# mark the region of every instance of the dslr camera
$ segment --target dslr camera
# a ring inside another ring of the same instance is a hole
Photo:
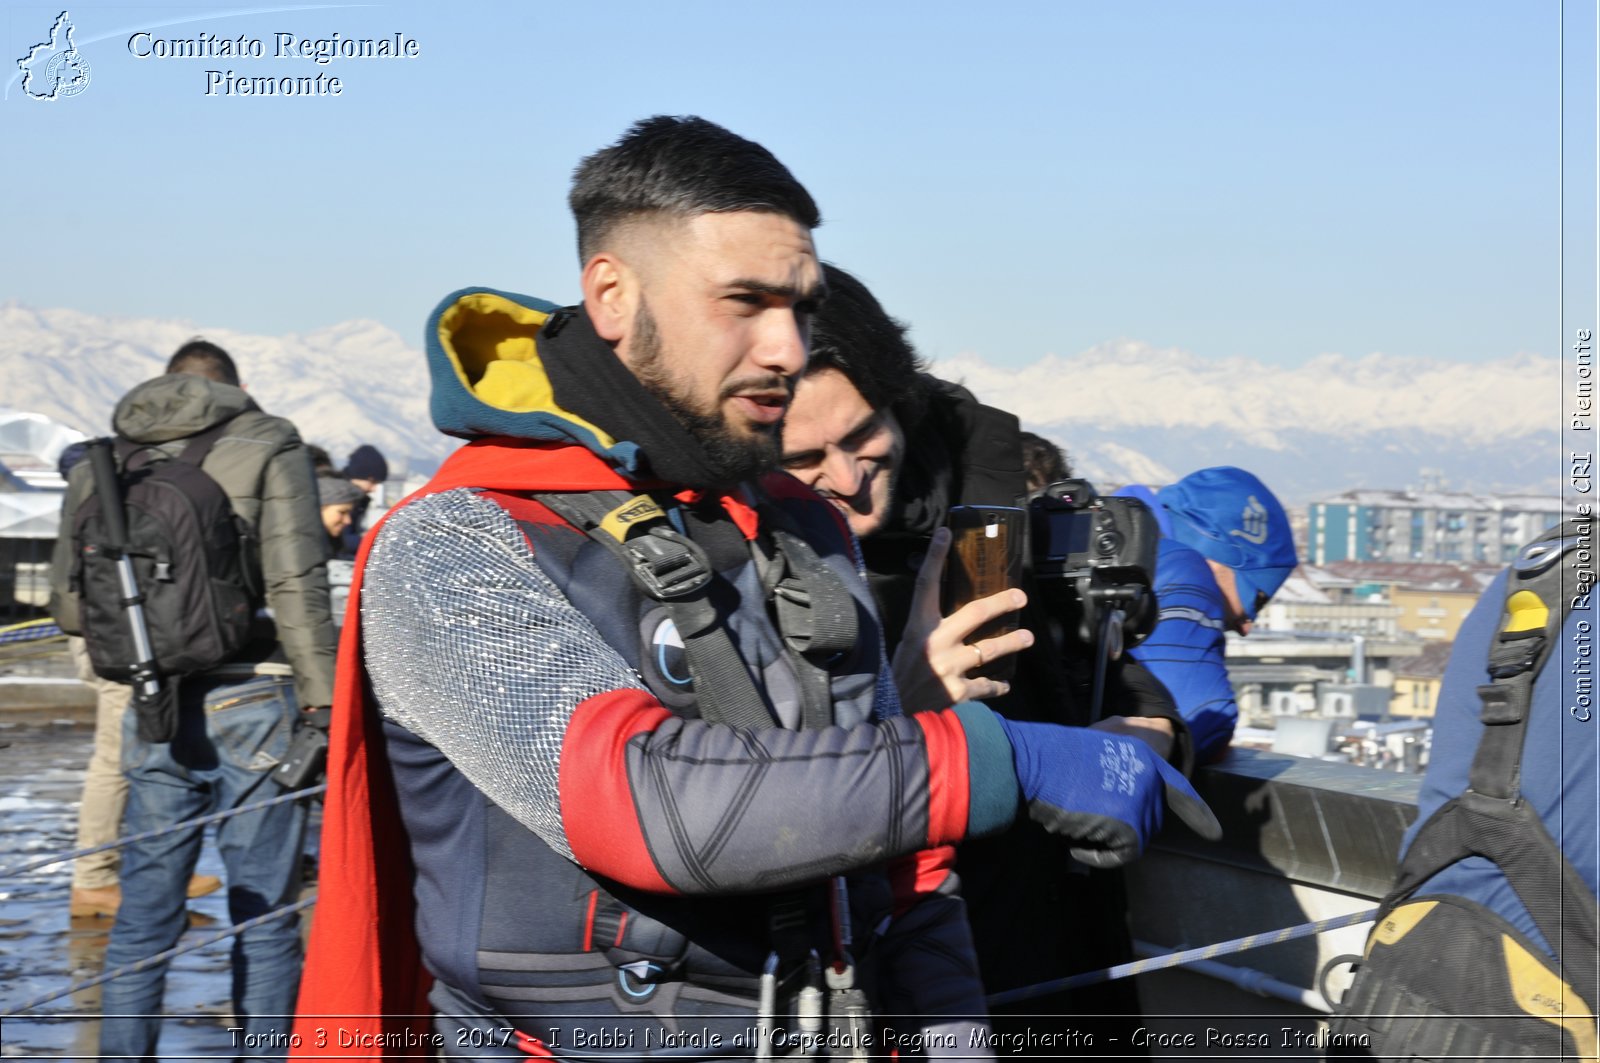
[[[1049,484],[1029,501],[1031,561],[1036,583],[1067,638],[1096,649],[1100,658],[1116,659],[1126,647],[1137,645],[1153,628],[1158,614],[1152,585],[1160,533],[1157,517],[1141,500],[1125,497],[1101,497],[1086,479],[1068,479]]]

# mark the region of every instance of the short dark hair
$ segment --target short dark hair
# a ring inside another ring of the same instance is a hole
[[[1029,491],[1039,490],[1053,483],[1071,477],[1071,469],[1065,452],[1054,442],[1029,431],[1023,431],[1019,434],[1024,469]]]
[[[218,382],[239,387],[240,378],[235,364],[227,352],[218,345],[197,337],[183,344],[170,358],[166,370],[168,374],[182,373],[203,376]]]
[[[930,382],[923,363],[907,338],[907,326],[890,316],[860,280],[832,263],[823,263],[823,273],[828,295],[812,319],[812,336],[807,373],[830,368],[841,371],[874,410],[889,408],[907,431],[920,419],[927,405]]]
[[[308,443],[306,449],[310,457],[314,471],[317,476],[330,475],[339,475],[328,451],[320,445]]]
[[[656,213],[690,217],[701,214],[752,211],[782,214],[812,230],[821,224],[820,212],[809,193],[769,150],[703,118],[659,115],[636,122],[616,143],[587,156],[576,169],[568,202],[577,224],[580,259],[585,262],[601,249],[617,225],[633,217]]]

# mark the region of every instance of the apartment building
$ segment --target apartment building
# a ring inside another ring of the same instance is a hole
[[[1524,544],[1561,519],[1560,500],[1553,496],[1495,496],[1437,490],[1424,491],[1354,490],[1310,504],[1308,527],[1308,556],[1312,564],[1347,561],[1508,563]]]

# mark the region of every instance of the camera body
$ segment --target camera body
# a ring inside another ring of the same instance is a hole
[[[272,779],[286,790],[298,790],[316,785],[324,778],[329,744],[328,732],[331,721],[331,709],[319,709],[314,712],[303,713],[297,722],[288,748],[282,760],[272,771]]]
[[[1101,645],[1113,660],[1124,647],[1136,645],[1152,631],[1158,614],[1152,585],[1161,530],[1155,515],[1141,500],[1127,497],[1101,497],[1087,480],[1069,479],[1050,484],[1029,501],[1031,560],[1036,583],[1069,637],[1086,646]]]

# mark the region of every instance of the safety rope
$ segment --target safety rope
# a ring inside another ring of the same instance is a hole
[[[63,989],[36,997],[0,1013],[0,1018],[17,1016],[49,1001],[90,988],[128,973],[133,973],[227,939],[255,927],[300,911],[316,902],[315,895],[238,924],[216,935],[170,949],[158,954],[68,986]],[[34,1018],[90,1018],[68,1012],[61,1012]]]
[[[1053,993],[1225,956],[1370,921],[1377,915],[1376,907],[1359,912],[1271,931],[1047,981],[990,995],[987,999],[990,1005],[1003,1005]],[[0,878],[14,876],[31,870],[170,833],[208,825],[245,812],[325,793],[326,783],[180,823],[118,839],[112,842],[49,857],[0,871]],[[26,1002],[10,1010],[0,1013],[0,1017],[11,1016],[44,1003],[229,938],[259,924],[299,911],[315,902],[315,895],[297,903],[242,923],[216,936],[174,949]]]
[[[316,786],[288,792],[279,796],[164,827],[117,839],[111,842],[62,854],[50,856],[11,868],[0,869],[0,879],[14,876],[31,870],[83,856],[118,848],[140,841],[221,821],[245,812],[321,794],[326,791],[326,783]]]
[[[987,1001],[991,1006],[1009,1004],[1052,993],[1217,958],[1350,926],[1373,920],[1379,910],[1375,907],[1355,913],[1247,936],[1203,947],[1180,951],[1006,991],[988,996]],[[236,925],[212,937],[175,947],[162,953],[35,998],[0,1013],[0,1018],[16,1016],[49,1001],[90,988],[112,979],[211,945],[269,921],[297,912],[315,903],[315,894],[296,903]],[[58,1013],[38,1018],[74,1018],[73,1013]]]
[[[989,1005],[1007,1004],[1048,994],[1229,955],[1375,920],[1378,909],[1374,907],[1363,911],[1230,940],[1207,946],[1181,951],[1018,988],[991,995],[987,998]]]

